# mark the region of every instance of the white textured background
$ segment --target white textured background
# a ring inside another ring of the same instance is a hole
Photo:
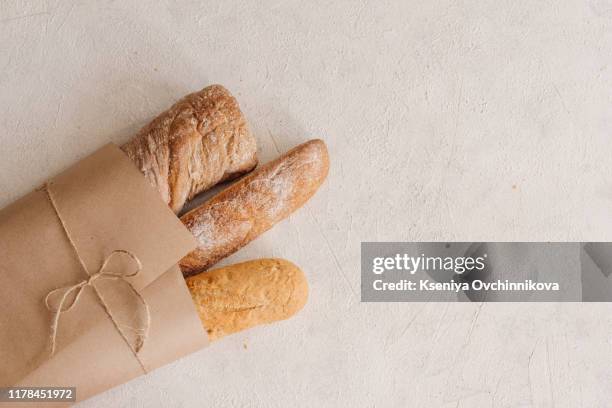
[[[260,142],[260,155],[264,161],[313,136],[326,139],[333,162],[328,182],[305,208],[229,260],[271,256],[285,257],[302,266],[309,278],[312,293],[306,308],[292,320],[235,335],[189,357],[86,402],[79,407],[322,407],[612,407],[612,305],[594,304],[359,304],[359,242],[368,240],[612,240],[612,0],[360,1],[139,1],[1,1],[0,8],[0,207],[8,204],[66,166],[110,140],[121,143],[178,97],[212,83],[222,83],[237,96]]]

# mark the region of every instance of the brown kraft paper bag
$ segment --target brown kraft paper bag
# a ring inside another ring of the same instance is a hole
[[[125,155],[115,145],[107,145],[48,182],[47,187],[35,191],[0,211],[0,383],[0,387],[76,387],[76,400],[80,401],[164,365],[207,345],[207,337],[176,262],[197,246],[194,238]],[[51,308],[58,306],[58,299],[68,292],[59,317],[54,343],[52,337],[53,314],[45,302],[50,291]],[[110,255],[118,250],[133,254],[143,266],[135,276],[138,262],[124,254]],[[83,283],[98,272],[105,273],[89,285]],[[101,265],[108,259],[108,265],[100,272]],[[52,194],[57,213],[47,192]],[[106,309],[95,292],[103,297]],[[56,350],[50,353],[53,342]]]

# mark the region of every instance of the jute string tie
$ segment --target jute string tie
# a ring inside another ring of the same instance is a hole
[[[146,373],[146,368],[138,353],[142,348],[148,336],[151,317],[149,307],[144,298],[126,278],[137,276],[142,270],[142,264],[139,258],[129,250],[118,249],[111,252],[104,260],[101,266],[96,273],[91,274],[88,269],[78,251],[74,241],[58,208],[50,187],[52,183],[46,183],[43,188],[62,226],[64,232],[82,268],[88,277],[73,285],[59,288],[50,291],[45,298],[45,305],[52,314],[50,337],[50,355],[54,355],[56,348],[58,329],[61,315],[71,310],[78,302],[85,288],[90,287],[96,296],[104,311],[135,357],[142,369]],[[144,308],[145,314],[145,321],[142,327],[133,329],[137,335],[136,345],[132,344],[118,322],[113,315],[107,303],[99,290],[94,283],[100,279],[115,280],[125,283]],[[127,255],[137,267],[135,271],[130,273],[115,273],[106,271],[108,265],[113,257],[121,254]],[[49,304],[50,298],[59,293],[63,293],[57,306]],[[71,302],[69,296],[74,293]]]

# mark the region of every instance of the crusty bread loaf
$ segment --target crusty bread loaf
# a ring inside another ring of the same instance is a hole
[[[207,331],[210,341],[216,340],[224,336],[259,325],[289,318],[303,307],[308,297],[308,285],[304,274],[297,266],[283,259],[258,259],[213,270],[187,278],[186,281],[204,327]]]
[[[256,166],[256,143],[236,100],[226,89],[219,85],[214,85],[186,96],[143,128],[134,138],[121,148],[143,173],[152,185],[159,191],[162,198],[177,214],[186,202],[196,195],[222,181],[244,174]]]
[[[200,246],[180,261],[181,268],[185,276],[203,271],[221,259],[236,251],[300,207],[314,194],[327,176],[329,165],[328,153],[324,142],[320,140],[311,140],[291,150],[277,159],[264,165],[200,206],[181,217],[182,221],[197,239]]]

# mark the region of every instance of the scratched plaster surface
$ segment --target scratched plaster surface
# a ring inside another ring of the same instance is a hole
[[[306,407],[329,406],[358,407],[612,407],[612,305],[596,304],[359,304],[359,243],[364,240],[612,240],[612,72],[612,4],[611,0],[379,1],[131,1],[4,1],[0,2],[0,206],[8,204],[53,174],[108,141],[122,142],[174,100],[209,83],[222,83],[235,93],[251,123],[264,161],[312,136],[326,139],[333,162],[329,179],[317,196],[301,211],[225,262],[268,256],[286,257],[305,269],[312,293],[306,307],[295,319],[235,335],[182,360],[79,405],[84,408],[108,406],[161,407]]]

